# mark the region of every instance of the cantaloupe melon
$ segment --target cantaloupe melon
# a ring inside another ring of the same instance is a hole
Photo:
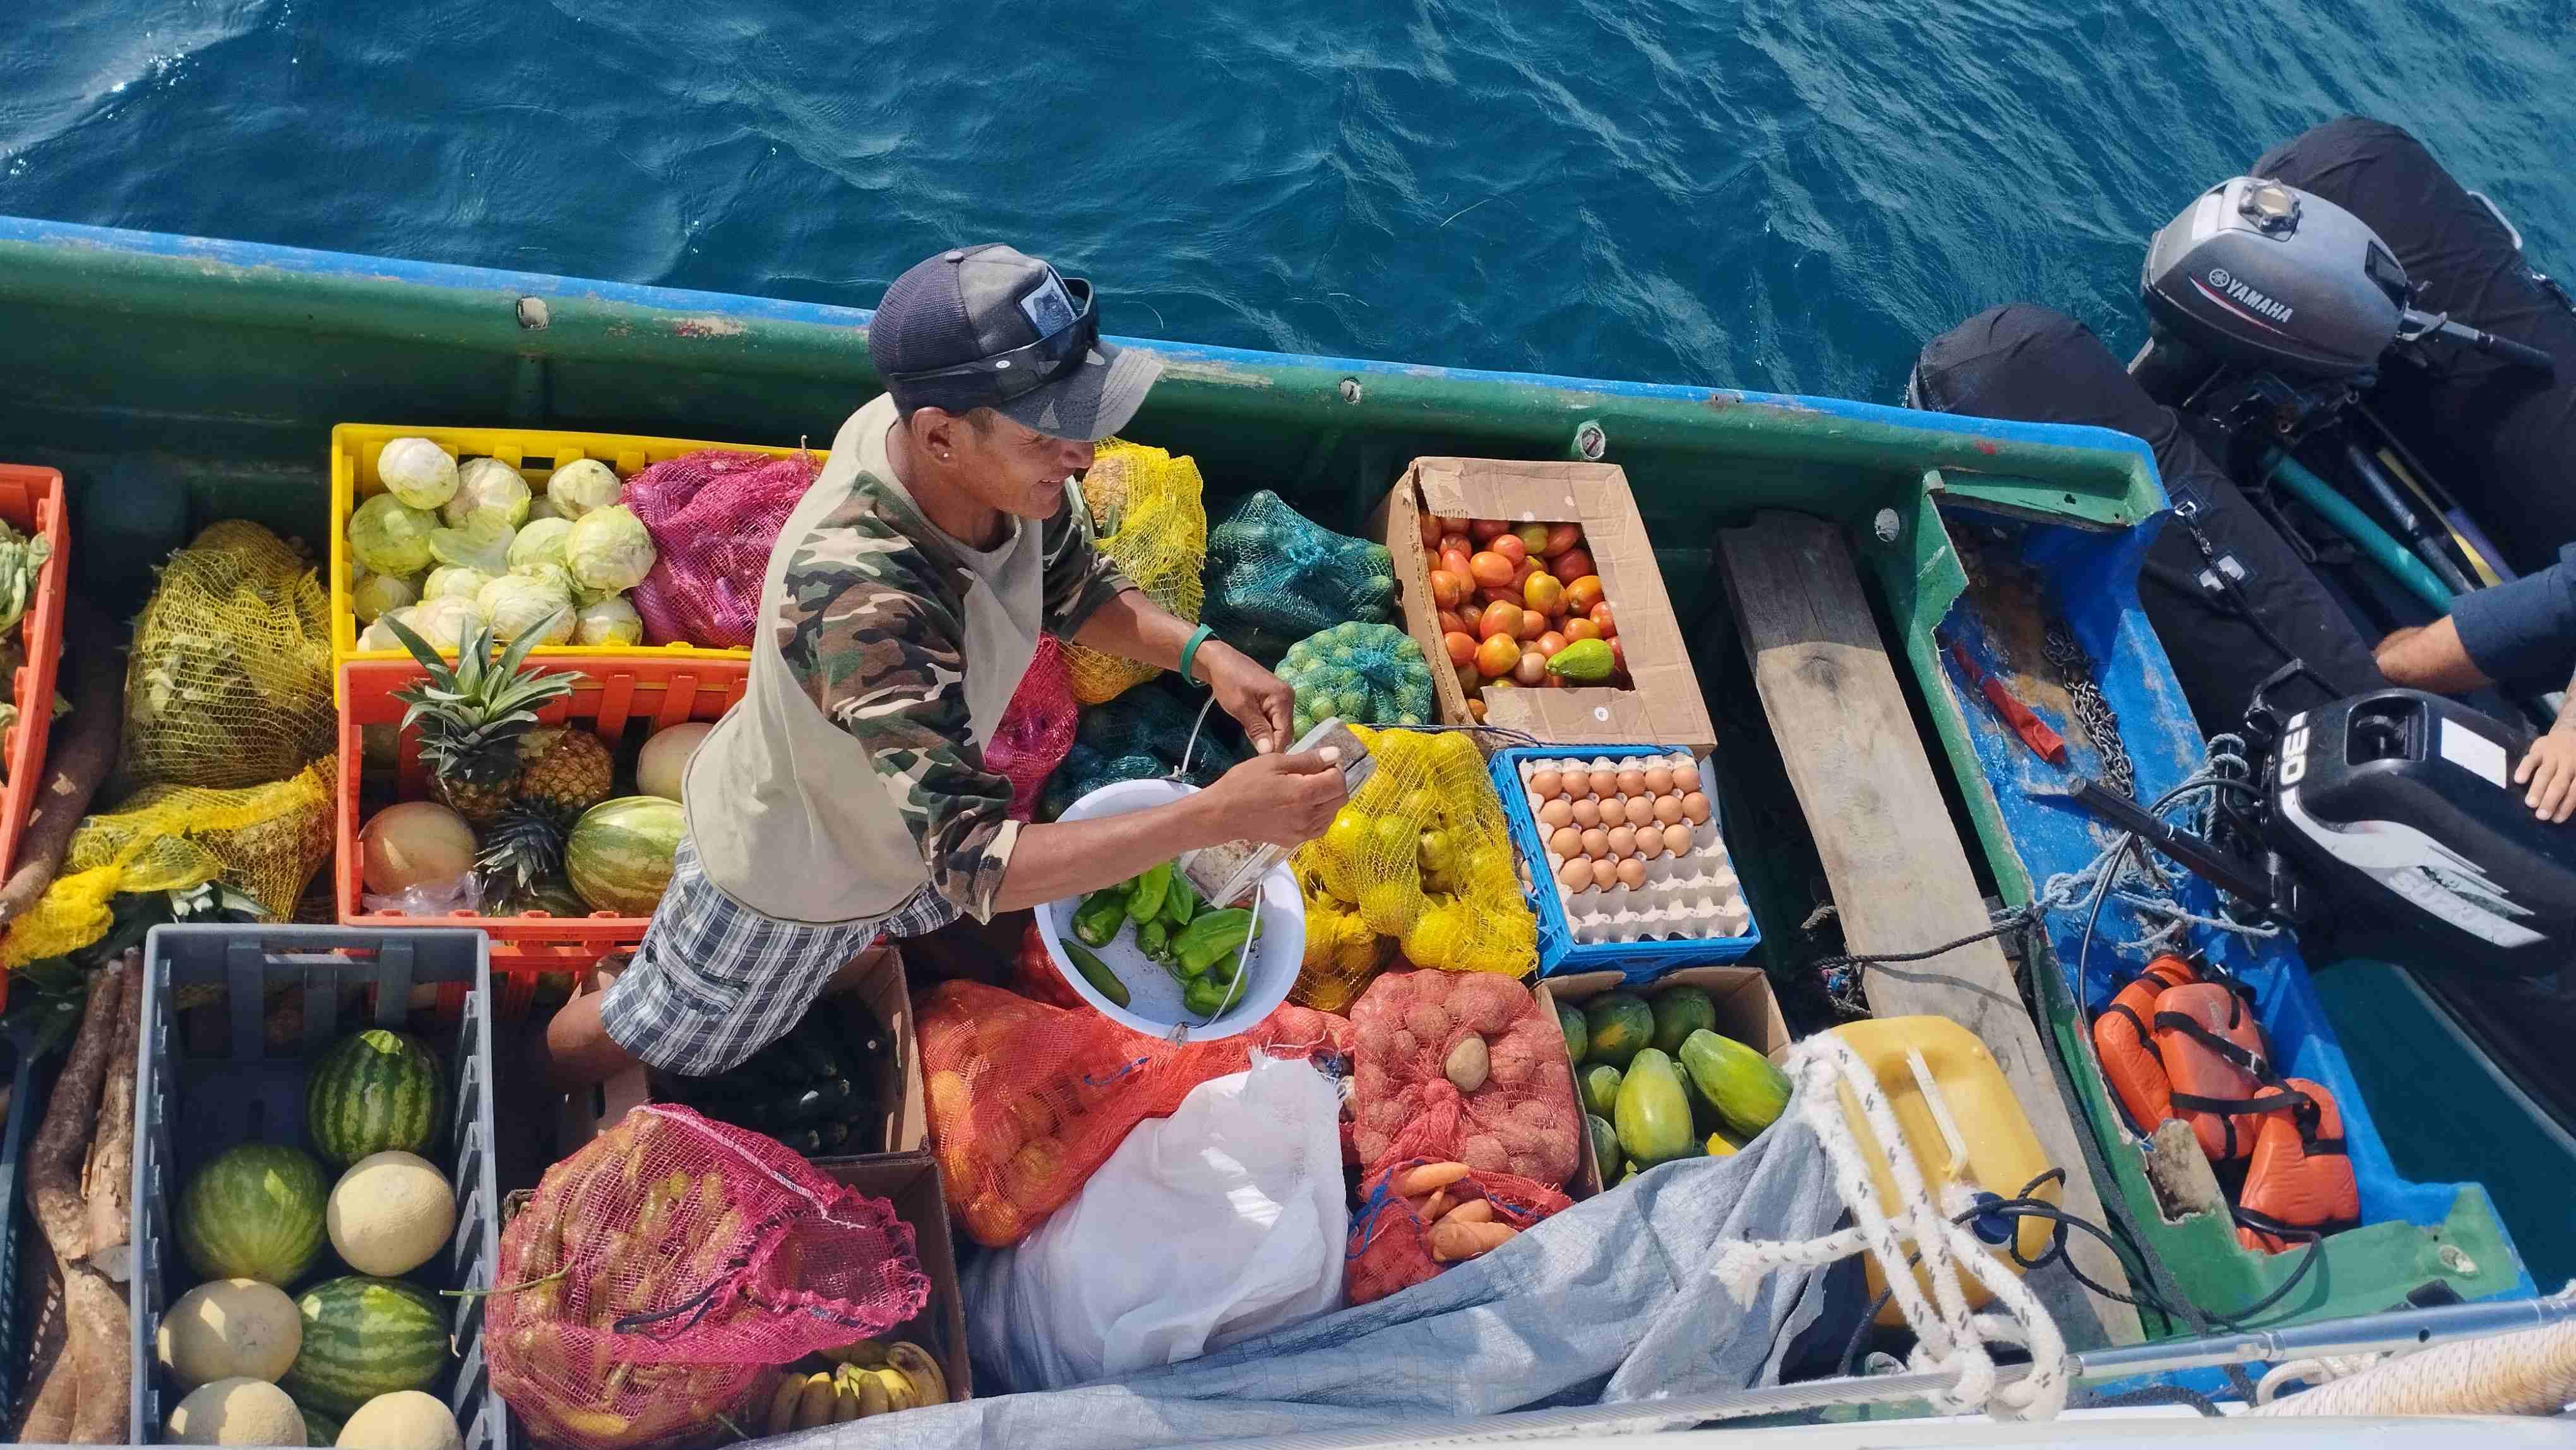
[[[382,1394],[366,1402],[345,1422],[335,1443],[342,1450],[463,1450],[460,1428],[444,1403],[436,1397],[423,1391],[411,1390]]]
[[[406,1151],[388,1150],[364,1157],[348,1169],[331,1191],[324,1216],[331,1243],[342,1259],[360,1273],[396,1278],[430,1260],[447,1241],[456,1221],[453,1191],[447,1179],[425,1159]]]
[[[304,1446],[305,1440],[303,1418],[294,1401],[278,1386],[255,1378],[233,1377],[203,1385],[186,1396],[169,1417],[168,1437],[173,1443],[196,1445],[254,1446]]]
[[[276,1286],[246,1277],[204,1283],[183,1295],[163,1315],[156,1333],[157,1358],[182,1384],[193,1387],[229,1378],[249,1378],[274,1382],[291,1366],[301,1342],[301,1318],[292,1299]]]

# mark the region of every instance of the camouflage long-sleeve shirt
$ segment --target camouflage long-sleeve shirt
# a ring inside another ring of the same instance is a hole
[[[884,458],[883,425],[866,421],[875,404],[861,413],[859,470],[842,497],[781,548],[787,551],[771,628],[789,673],[824,716],[864,746],[879,778],[917,845],[931,885],[964,913],[988,919],[1019,829],[1007,816],[1012,792],[1009,780],[985,767],[983,748],[1016,687],[1041,630],[1068,638],[1110,597],[1132,586],[1094,546],[1089,516],[1070,485],[1065,506],[1043,524],[1015,520],[1011,536],[990,553],[975,552],[933,527],[896,483]]]

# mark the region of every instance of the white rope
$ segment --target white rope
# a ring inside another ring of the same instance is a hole
[[[1854,1227],[1802,1243],[1734,1240],[1720,1245],[1713,1271],[1739,1304],[1750,1305],[1763,1277],[1781,1266],[1819,1268],[1864,1250],[1875,1258],[1895,1303],[1918,1337],[1909,1370],[1956,1375],[1951,1388],[1932,1402],[1940,1413],[1986,1412],[2002,1419],[2052,1419],[2063,1409],[2069,1386],[2066,1346],[2057,1327],[2030,1289],[1956,1218],[1974,1206],[1965,1185],[1947,1185],[1947,1203],[1936,1203],[1875,1076],[1848,1043],[1833,1034],[1817,1034],[1796,1045],[1784,1063],[1796,1089],[1795,1106],[1832,1161],[1837,1191],[1854,1216]],[[1896,1187],[1896,1215],[1882,1211],[1863,1151],[1842,1109],[1842,1088],[1848,1088],[1885,1157]],[[2030,1373],[2011,1385],[1997,1386],[1991,1342],[2026,1347],[2032,1360]],[[1971,1313],[1962,1276],[1975,1278],[2003,1305],[2004,1315]],[[1928,1300],[1914,1268],[1917,1259],[1932,1289]]]
[[[2381,1363],[2387,1356],[2366,1353],[2346,1356],[2322,1356],[2285,1361],[2265,1373],[2257,1383],[2254,1400],[2257,1405],[2271,1404],[2287,1386],[2300,1385],[2312,1388],[2358,1374]]]
[[[2299,1393],[2260,1404],[2249,1413],[2262,1416],[2553,1415],[2576,1399],[2576,1323],[2562,1323],[2548,1328],[2442,1345],[2417,1351]]]

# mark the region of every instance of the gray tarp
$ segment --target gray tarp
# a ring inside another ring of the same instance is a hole
[[[1112,1450],[1477,1416],[1543,1406],[1634,1401],[1775,1383],[1778,1351],[1819,1312],[1810,1273],[1785,1269],[1767,1282],[1749,1310],[1739,1308],[1708,1272],[1717,1244],[1732,1237],[1807,1239],[1829,1231],[1841,1213],[1824,1153],[1794,1112],[1734,1157],[1670,1163],[1555,1217],[1492,1254],[1373,1304],[1351,1308],[1127,1381],[1043,1394],[1003,1395],[824,1428],[781,1439],[782,1450],[823,1450],[824,1446],[1005,1447],[1015,1450]],[[1154,1226],[1136,1225],[1136,1252],[1154,1252]]]

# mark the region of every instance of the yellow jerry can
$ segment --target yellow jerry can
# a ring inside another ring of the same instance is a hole
[[[1865,1062],[1889,1099],[1890,1108],[1937,1204],[1951,1202],[1954,1183],[1973,1201],[2015,1199],[2051,1166],[2016,1095],[1983,1042],[1952,1019],[1929,1015],[1856,1021],[1833,1029]],[[2008,1250],[2016,1243],[2023,1258],[2035,1260],[2047,1249],[2053,1227],[2046,1219],[1997,1215],[1968,1225],[2000,1263],[2021,1273]],[[1895,1179],[1850,1087],[1840,1089],[1845,1118],[1869,1163],[1880,1209],[1892,1215],[1897,1211]],[[1875,1256],[1865,1260],[1869,1291],[1874,1299],[1888,1287]],[[1969,1303],[1980,1307],[1992,1297],[1975,1279],[1963,1277]],[[2061,1202],[2060,1186],[2054,1178],[2027,1195],[2054,1204]],[[1901,1325],[1902,1314],[1891,1299],[1876,1316],[1880,1325]],[[1916,1279],[1930,1292],[1928,1279],[1919,1267]]]

